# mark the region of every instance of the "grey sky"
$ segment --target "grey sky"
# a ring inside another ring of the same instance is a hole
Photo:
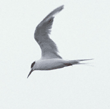
[[[0,2],[0,66],[0,104],[0,109],[110,109],[110,69],[109,65],[110,53],[110,1],[108,0],[68,0],[39,0],[30,0],[26,1],[22,0],[6,0]],[[30,66],[33,61],[39,59],[41,55],[40,46],[34,41],[34,32],[35,28],[40,21],[50,12],[57,7],[64,4],[64,10],[56,15],[53,25],[52,32],[50,37],[54,40],[58,47],[60,53],[63,58],[67,59],[71,59],[94,58],[94,61],[88,62],[91,64],[83,65],[73,66],[57,70],[49,71],[35,71],[27,80],[27,76],[30,70]]]

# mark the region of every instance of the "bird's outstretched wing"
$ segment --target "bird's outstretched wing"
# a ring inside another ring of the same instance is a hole
[[[54,19],[54,15],[62,10],[64,6],[63,5],[55,9],[42,20],[36,28],[34,35],[35,40],[37,41],[42,51],[42,57],[43,59],[47,58],[45,59],[58,58],[62,58],[57,54],[58,50],[56,45],[49,37],[49,35],[51,31],[50,29],[52,28],[52,24]]]

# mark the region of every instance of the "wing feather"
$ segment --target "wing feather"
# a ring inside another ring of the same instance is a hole
[[[45,59],[50,58],[61,58],[61,56],[59,56],[57,52],[58,52],[57,46],[56,46],[55,42],[51,39],[50,39],[49,35],[51,31],[52,26],[54,18],[54,15],[59,12],[63,9],[63,5],[59,7],[54,10],[43,19],[36,28],[34,35],[35,40],[37,41],[42,51],[42,58],[47,58]]]

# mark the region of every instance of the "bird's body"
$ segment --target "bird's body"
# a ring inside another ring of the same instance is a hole
[[[40,47],[42,52],[42,56],[40,60],[36,61],[34,61],[31,65],[31,70],[29,74],[28,73],[28,78],[32,72],[32,71],[37,70],[51,70],[61,68],[68,66],[74,65],[76,64],[80,64],[81,61],[91,60],[89,59],[73,60],[63,60],[61,56],[58,54],[58,50],[56,45],[53,40],[50,39],[49,35],[51,31],[52,24],[54,19],[54,15],[59,12],[63,9],[63,5],[59,7],[54,10],[49,14],[40,22],[36,28],[34,35],[35,40],[36,40]]]
[[[51,70],[61,68],[65,66],[64,64],[64,60],[57,58],[53,58],[55,59],[42,59],[35,62],[38,63],[34,66],[35,68],[35,70]]]
[[[35,62],[36,63],[38,63],[33,66],[34,70],[50,70],[62,68],[68,66],[70,66],[74,64],[76,65],[77,64],[82,64],[78,62],[89,60],[91,59],[76,60],[65,60],[57,58],[52,58],[54,59],[41,59]]]

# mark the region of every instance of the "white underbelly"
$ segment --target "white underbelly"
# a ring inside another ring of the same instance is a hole
[[[37,70],[49,70],[61,68],[65,66],[64,63],[64,61],[60,59],[49,59],[45,60],[40,60],[38,63]]]

